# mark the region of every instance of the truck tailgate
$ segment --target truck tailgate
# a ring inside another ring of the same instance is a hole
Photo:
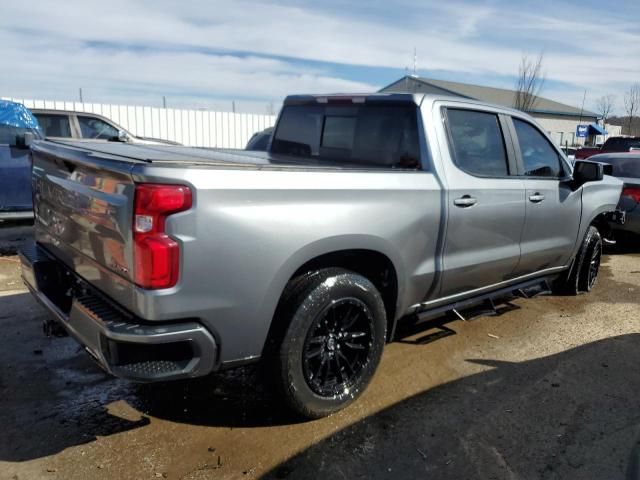
[[[98,158],[87,151],[58,146],[47,141],[33,146],[33,186],[36,241],[81,276],[106,293],[118,298],[132,288],[133,262],[132,223],[135,186],[129,172],[136,162],[119,159]]]

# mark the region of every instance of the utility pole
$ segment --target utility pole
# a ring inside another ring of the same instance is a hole
[[[83,103],[83,96],[82,87],[80,87],[79,90],[79,99],[80,103]]]
[[[580,126],[582,121],[584,108],[584,102],[585,104],[587,90],[585,89],[583,97],[583,99],[580,114],[579,118],[579,122],[578,125]],[[584,143],[586,143],[586,139],[585,137]]]
[[[232,112],[235,113],[236,113],[235,101],[232,101]]]
[[[162,100],[163,98],[163,108],[167,109],[165,108],[167,108],[166,105],[166,96],[163,95]]]
[[[415,46],[414,48],[413,67],[413,71],[412,75],[413,77],[417,77],[417,50]]]

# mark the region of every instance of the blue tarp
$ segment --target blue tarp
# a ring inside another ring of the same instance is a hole
[[[0,125],[4,125],[18,128],[22,128],[40,130],[40,127],[36,118],[24,105],[9,101],[0,100]]]

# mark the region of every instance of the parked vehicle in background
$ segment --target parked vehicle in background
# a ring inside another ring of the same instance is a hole
[[[640,235],[640,151],[638,152],[603,154],[591,157],[591,160],[611,165],[612,175],[624,182],[618,209],[622,211],[626,212],[626,220],[623,225],[617,224],[612,225],[616,239]]]
[[[179,143],[166,140],[135,136],[120,126],[108,119],[100,115],[91,113],[55,110],[33,109],[31,111],[38,120],[46,138],[54,140],[66,139],[100,141],[118,141],[137,144],[181,145]]]
[[[24,220],[33,218],[31,187],[31,154],[29,146],[31,140],[42,138],[37,120],[23,105],[8,101],[0,100],[0,222],[10,220]]]
[[[583,147],[577,150],[575,154],[575,159],[586,159],[594,155],[599,154],[608,153],[629,152],[631,148],[640,148],[640,137],[609,137],[601,147]]]
[[[273,133],[274,127],[269,127],[261,131],[254,133],[246,145],[245,150],[258,151],[266,151]]]
[[[109,373],[143,382],[195,377],[262,359],[269,367],[287,406],[310,419],[328,415],[346,406],[363,392],[375,372],[386,341],[393,339],[397,321],[417,322],[449,310],[550,283],[568,295],[591,291],[597,279],[602,245],[600,232],[619,200],[622,182],[606,175],[602,164],[578,161],[573,171],[561,152],[531,117],[515,110],[452,97],[415,94],[287,97],[267,154],[168,147],[146,147],[114,143],[38,142],[34,147],[35,245],[22,251],[23,277],[34,295]]]
[[[578,149],[577,147],[564,146],[560,147],[565,154],[567,158],[571,163],[573,165],[575,161],[575,154]]]

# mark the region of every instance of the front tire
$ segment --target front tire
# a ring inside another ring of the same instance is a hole
[[[590,226],[587,232],[569,273],[561,278],[556,289],[561,293],[572,295],[576,295],[590,292],[596,283],[600,267],[602,252],[602,241],[600,233],[596,227]]]
[[[307,418],[318,418],[329,415],[344,408],[358,397],[368,385],[379,363],[386,338],[386,313],[380,293],[367,278],[347,270],[333,268],[321,270],[305,276],[302,280],[294,280],[283,297],[286,302],[279,310],[279,315],[285,316],[275,320],[286,322],[288,326],[275,357],[278,388],[287,404],[295,412]]]

